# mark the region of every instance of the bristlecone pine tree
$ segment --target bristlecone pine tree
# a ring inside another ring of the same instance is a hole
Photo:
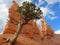
[[[36,8],[36,7],[33,3],[29,2],[24,2],[21,4],[23,5],[18,8],[17,7],[17,11],[16,9],[17,13],[20,13],[22,15],[19,15],[23,17],[21,18],[25,21],[20,21],[19,19],[19,23],[16,24],[18,24],[18,28],[16,33],[15,33],[14,37],[10,38],[12,39],[7,39],[7,41],[11,42],[12,45],[14,45],[18,36],[20,33],[23,25],[27,24],[28,22],[28,21],[36,19],[40,19],[41,18],[41,14],[43,14],[41,10],[39,9],[41,8]],[[17,16],[17,18],[18,18],[18,17]]]

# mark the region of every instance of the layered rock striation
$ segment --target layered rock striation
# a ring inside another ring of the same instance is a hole
[[[20,13],[17,13],[16,10],[19,6],[14,0],[13,3],[11,7],[9,9],[9,19],[5,27],[4,33],[2,34],[14,34],[17,30],[18,26],[12,23],[15,22],[13,23],[18,23],[20,21],[18,20],[23,21],[22,16],[21,18]],[[40,36],[40,31],[36,23],[32,20],[31,20],[27,23],[29,24],[24,25],[22,29],[21,34],[24,34],[28,36],[29,37],[37,36],[40,37],[39,34]]]

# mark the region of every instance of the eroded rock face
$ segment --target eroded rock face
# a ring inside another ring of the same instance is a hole
[[[54,36],[54,32],[52,28],[48,25],[44,19],[44,16],[42,14],[42,20],[41,18],[40,24],[41,36],[44,37],[49,38]]]
[[[18,23],[20,19],[22,22],[23,20],[19,13],[16,12],[16,9],[20,6],[14,1],[12,5],[9,9],[9,20],[6,25],[5,30],[3,34],[10,34],[8,33],[14,34],[17,30],[18,26],[12,23],[12,22],[16,23]],[[28,37],[32,37],[35,36],[40,37],[40,30],[38,28],[37,24],[32,20],[27,23],[29,24],[24,25],[22,29],[21,34],[24,34],[28,36]],[[13,21],[11,22],[9,21]]]
[[[42,40],[40,38],[36,38],[32,39],[25,36],[27,35],[19,35],[17,39],[16,40],[15,45],[60,45],[60,34],[55,34],[57,35],[53,35],[55,36],[50,39],[46,39]],[[9,36],[9,38],[15,35],[13,34],[2,34],[4,35],[0,35],[0,45],[11,45],[11,43],[9,42],[5,42],[7,41],[3,39],[5,38],[8,38]]]
[[[46,21],[44,20],[44,16],[42,15],[42,19],[40,23],[40,30],[38,28],[37,24],[33,20],[31,20],[28,22],[29,23],[23,26],[22,30],[20,34],[23,34],[29,37],[34,37],[35,36],[35,37],[37,36],[37,37],[44,37],[44,38],[47,37],[49,38],[52,37],[54,35],[54,32],[53,29],[47,24]],[[7,23],[3,34],[14,34],[17,31],[18,26],[12,23],[12,22],[17,23],[19,22],[19,19],[20,21],[24,21],[20,15],[20,13],[17,13],[16,10],[20,6],[14,0],[12,6],[9,8],[9,19]],[[11,21],[13,21],[11,22]],[[40,31],[40,30],[42,30]]]

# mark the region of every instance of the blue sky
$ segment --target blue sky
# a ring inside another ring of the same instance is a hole
[[[60,34],[60,0],[14,0],[20,5],[22,5],[22,2],[27,1],[34,3],[37,7],[41,7],[40,8],[43,12],[43,14],[47,23],[52,27],[55,32],[55,33]],[[0,0],[0,32],[1,34],[4,30],[4,27],[7,21],[8,17],[8,9],[11,5],[13,0]],[[38,24],[41,24],[39,23],[41,22],[37,21]]]

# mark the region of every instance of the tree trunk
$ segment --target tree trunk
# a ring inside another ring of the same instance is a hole
[[[18,26],[17,32],[15,34],[13,38],[12,38],[8,40],[10,41],[12,45],[14,45],[17,38],[21,31],[23,24],[19,23]]]

